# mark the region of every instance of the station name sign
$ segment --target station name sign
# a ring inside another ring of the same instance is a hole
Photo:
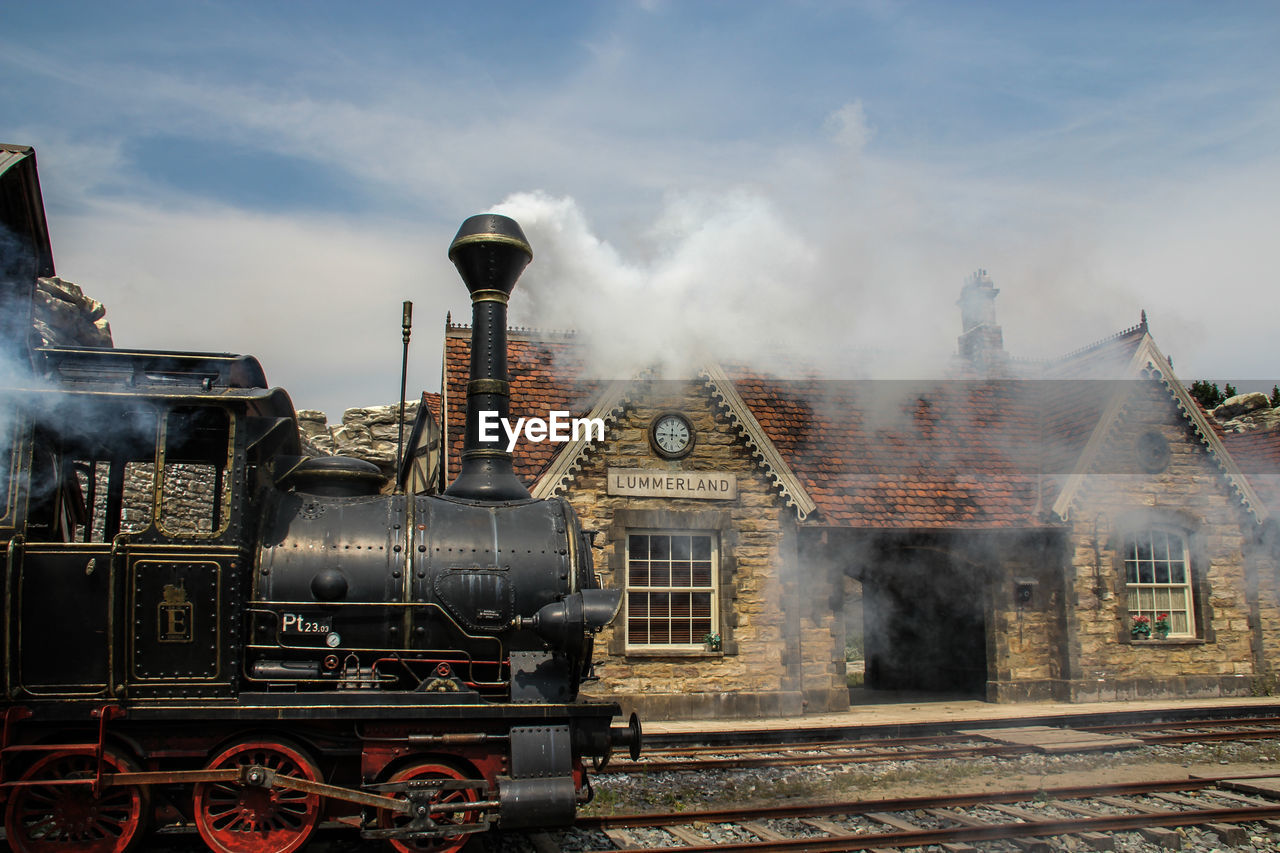
[[[736,499],[737,494],[736,474],[722,472],[676,471],[660,469],[635,469],[609,468],[607,472],[607,491],[609,495],[725,500]]]

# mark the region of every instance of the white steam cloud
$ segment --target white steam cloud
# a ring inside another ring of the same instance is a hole
[[[825,140],[810,147],[777,150],[754,168],[751,180],[671,193],[641,233],[616,234],[628,250],[599,236],[591,213],[573,197],[540,191],[509,194],[495,209],[516,219],[528,235],[536,255],[511,303],[514,325],[577,331],[588,349],[588,363],[602,377],[627,376],[650,369],[670,378],[687,377],[709,360],[749,365],[783,375],[815,369],[832,378],[914,378],[946,376],[961,328],[956,300],[965,277],[978,266],[993,266],[998,285],[1009,291],[997,307],[999,320],[1018,326],[1042,326],[1042,309],[1066,301],[1073,316],[1096,329],[1021,355],[1053,356],[1115,331],[1136,319],[1138,305],[1115,280],[1089,280],[1081,274],[1091,259],[1079,250],[1081,202],[1060,198],[1051,203],[1041,189],[987,184],[985,194],[976,193],[972,182],[868,153],[874,132],[860,100],[836,108],[824,122]],[[1040,222],[1013,214],[1047,204]]]
[[[508,197],[496,209],[518,220],[534,247],[536,261],[525,274],[520,299],[513,299],[512,323],[546,329],[578,330],[590,351],[592,368],[601,376],[624,376],[641,369],[653,369],[668,377],[687,376],[710,358],[757,364],[790,353],[795,342],[789,332],[802,324],[810,305],[795,295],[810,284],[816,264],[812,249],[782,221],[767,198],[737,191],[724,200],[686,195],[669,204],[646,237],[654,252],[644,261],[625,260],[613,246],[596,236],[575,200],[541,193],[519,193]]]

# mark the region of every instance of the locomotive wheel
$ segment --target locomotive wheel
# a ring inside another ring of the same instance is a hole
[[[471,837],[471,832],[459,835],[430,839],[392,839],[388,841],[393,849],[402,853],[457,853]],[[392,776],[388,782],[436,779],[467,780],[479,782],[450,765],[432,761],[406,766]],[[474,787],[462,790],[444,791],[432,799],[431,803],[449,803],[474,802],[478,800],[478,795]],[[442,816],[435,821],[440,824],[462,824],[473,823],[479,820],[478,812],[455,812],[448,816]],[[379,809],[378,816],[379,825],[384,828],[400,826],[410,821],[407,816]]]
[[[194,814],[200,835],[211,850],[221,853],[291,853],[307,841],[319,819],[322,805],[320,796],[280,787],[258,787],[229,783],[207,782],[195,785]],[[209,769],[232,769],[254,765],[265,767],[279,775],[295,777],[315,782],[322,781],[320,772],[315,764],[300,748],[278,742],[252,740],[239,743],[224,750],[209,763]]]
[[[9,846],[19,853],[124,853],[143,835],[150,810],[149,788],[135,786],[102,787],[97,797],[89,785],[53,785],[54,780],[91,779],[96,776],[96,762],[91,754],[58,751],[49,754],[32,765],[22,777],[22,781],[47,780],[52,784],[18,787],[11,793],[5,815],[5,828]],[[135,771],[137,766],[113,750],[103,750],[104,771],[114,773]]]

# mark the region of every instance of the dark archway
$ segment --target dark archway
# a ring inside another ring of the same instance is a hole
[[[908,547],[893,550],[863,574],[863,614],[867,688],[877,690],[920,691],[985,697],[987,683],[986,584],[978,568],[943,551]]]

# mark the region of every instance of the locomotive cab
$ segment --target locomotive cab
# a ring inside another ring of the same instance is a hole
[[[4,392],[12,412],[4,519],[11,593],[6,600],[7,641],[11,647],[5,687],[10,698],[59,696],[88,702],[127,696],[229,695],[234,689],[246,547],[255,530],[248,506],[250,475],[269,447],[297,450],[297,433],[279,426],[292,423],[292,408],[284,392],[267,390],[253,359],[195,354],[52,348],[38,351],[45,376]]]

